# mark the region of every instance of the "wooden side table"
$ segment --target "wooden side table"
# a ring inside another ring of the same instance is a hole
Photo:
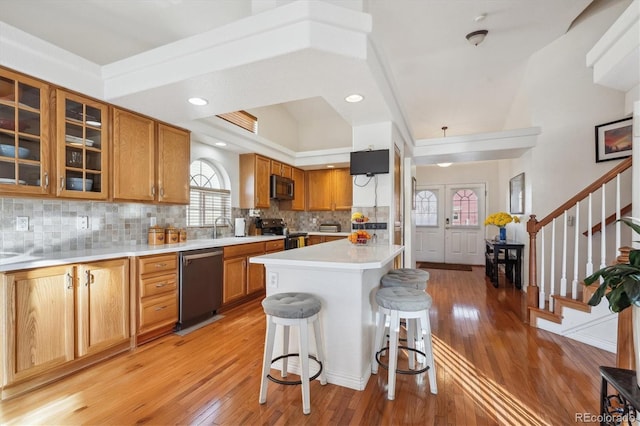
[[[629,425],[636,424],[635,421],[640,419],[637,412],[640,408],[640,389],[637,384],[636,371],[610,367],[601,366],[599,368],[602,379],[601,387],[600,410],[600,425]],[[609,385],[618,393],[616,394],[609,394]]]

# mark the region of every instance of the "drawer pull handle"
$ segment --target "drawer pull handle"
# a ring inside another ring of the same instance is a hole
[[[159,283],[155,285],[156,288],[160,288],[165,286],[167,285],[166,281],[165,283]]]
[[[166,304],[165,306],[160,307],[156,307],[155,310],[156,311],[158,311],[163,310],[167,308]]]
[[[154,267],[159,268],[166,267],[167,265],[167,263],[158,263],[154,265],[156,266]]]

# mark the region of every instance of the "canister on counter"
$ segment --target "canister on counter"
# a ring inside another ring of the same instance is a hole
[[[187,234],[186,229],[182,228],[179,231],[179,242],[182,243],[187,241]]]
[[[171,244],[178,243],[179,241],[179,230],[176,228],[172,226],[168,226],[165,230],[165,243],[167,244]]]
[[[148,231],[148,245],[161,245],[165,243],[165,231],[162,227],[158,226],[151,226]]]

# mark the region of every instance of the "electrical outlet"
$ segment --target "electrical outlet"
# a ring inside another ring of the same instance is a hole
[[[155,217],[150,217],[150,226],[152,226],[152,227],[157,225],[157,218]]]
[[[313,224],[317,224],[317,219],[315,216],[313,219],[312,217],[312,222]]]
[[[269,272],[268,275],[268,287],[274,289],[278,287],[278,273],[276,272]]]
[[[79,230],[83,230],[88,229],[88,217],[86,216],[78,216],[77,219],[77,229]]]
[[[18,216],[16,219],[16,230],[19,231],[28,231],[29,225],[29,217],[25,216]]]

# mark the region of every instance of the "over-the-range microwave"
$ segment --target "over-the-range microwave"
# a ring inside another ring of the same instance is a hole
[[[290,200],[294,198],[294,180],[281,176],[273,174],[270,178],[270,198],[274,199],[283,200]]]

